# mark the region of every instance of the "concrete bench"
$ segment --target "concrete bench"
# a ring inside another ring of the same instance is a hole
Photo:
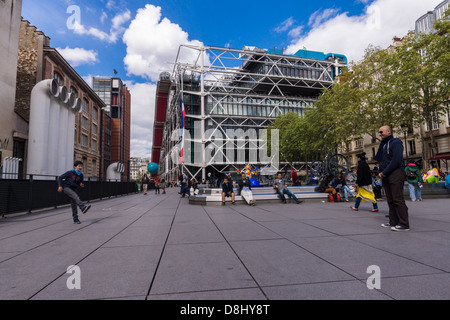
[[[200,189],[198,195],[193,195],[189,197],[189,204],[208,205],[220,205],[222,200],[221,196],[222,190],[219,188],[206,188],[204,189]],[[315,186],[305,186],[303,187],[289,187],[289,189],[298,199],[304,200],[327,201],[328,197],[328,193],[315,192]],[[256,202],[256,205],[263,203],[267,203],[280,202],[280,200],[272,187],[260,187],[256,188],[252,188],[253,197]],[[237,189],[234,189],[235,195],[235,200],[237,204],[247,204],[245,200],[239,195]],[[231,203],[230,198],[226,198],[226,203]],[[289,204],[289,197],[286,196],[287,200]],[[290,203],[295,203],[292,199]]]

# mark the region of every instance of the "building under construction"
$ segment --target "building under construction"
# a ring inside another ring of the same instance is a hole
[[[159,163],[160,169],[159,174],[167,180],[175,179],[182,169],[200,181],[212,175],[241,171],[247,163],[260,170],[274,169],[274,154],[266,151],[267,142],[265,129],[277,116],[291,112],[301,115],[317,100],[322,90],[331,86],[336,77],[347,64],[345,55],[302,50],[290,56],[276,49],[269,50],[252,47],[245,47],[241,50],[215,47],[201,47],[182,45],[179,49],[172,74],[162,72],[157,86],[152,158],[153,162]]]

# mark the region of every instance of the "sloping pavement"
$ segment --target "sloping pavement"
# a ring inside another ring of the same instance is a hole
[[[142,193],[93,202],[91,210],[85,215],[80,214],[81,225],[72,224],[70,206],[35,213],[12,216],[0,220],[0,299],[24,300],[29,299],[74,300],[83,299],[186,300],[268,300],[333,299],[367,300],[418,299],[450,299],[450,212],[449,199],[431,199],[413,203],[408,200],[411,228],[410,232],[394,232],[379,226],[386,221],[387,205],[385,201],[379,203],[380,213],[370,213],[371,204],[363,203],[358,212],[351,211],[348,203],[323,203],[314,201],[298,204],[265,203],[252,207],[245,205],[207,206],[189,205],[186,198],[181,199],[177,193],[178,189],[168,189],[167,194]],[[68,266],[76,265],[78,271],[68,271]],[[77,283],[81,288],[70,289]]]

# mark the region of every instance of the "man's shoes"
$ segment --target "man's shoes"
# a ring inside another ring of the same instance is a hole
[[[402,232],[411,230],[409,228],[398,225],[397,225],[393,227],[391,227],[392,232],[393,231],[398,231]]]
[[[302,203],[304,201],[299,199],[295,202],[298,204]]]
[[[287,204],[287,201],[285,200],[281,202],[285,203],[283,204]]]
[[[81,224],[81,223],[79,219],[74,219],[74,224]]]
[[[385,228],[390,228],[394,226],[392,226],[388,223],[384,223],[380,225]]]
[[[222,206],[225,206],[225,202],[222,202]]]
[[[355,207],[351,206],[350,208],[355,211],[358,211],[359,209]]]
[[[88,206],[83,207],[81,210],[84,215],[91,207],[91,205],[86,205]]]
[[[377,209],[373,209],[368,212],[379,212],[379,210]]]
[[[234,200],[232,203],[232,205],[235,205],[236,204]]]

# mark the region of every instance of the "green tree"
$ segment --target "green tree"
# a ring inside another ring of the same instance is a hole
[[[441,115],[448,113],[448,104],[450,96],[449,86],[450,82],[450,23],[448,19],[450,11],[446,11],[446,19],[436,20],[433,32],[416,35],[411,34],[404,38],[401,46],[395,47],[395,54],[390,55],[388,61],[390,76],[390,94],[386,94],[383,98],[397,106],[399,110],[406,110],[398,117],[402,119],[412,121],[420,126],[424,122],[430,129],[430,134],[432,154],[436,154],[436,147],[432,127],[433,122],[438,122]],[[423,154],[425,161],[427,155]]]

